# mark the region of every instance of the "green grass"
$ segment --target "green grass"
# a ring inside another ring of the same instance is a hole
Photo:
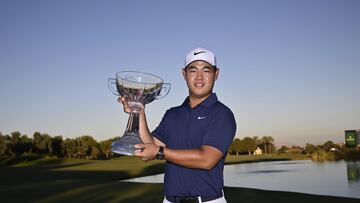
[[[164,162],[158,161],[145,162],[133,157],[123,157],[111,160],[90,160],[68,159],[58,159],[50,157],[44,158],[34,156],[22,157],[0,158],[0,202],[115,202],[150,203],[161,202],[163,198],[163,184],[151,184],[120,182],[119,180],[140,176],[156,174],[163,172],[163,166]],[[340,202],[344,203],[359,202],[359,199],[342,198],[304,194],[288,192],[279,192],[251,189],[241,188],[225,187],[225,193],[229,203],[246,202],[254,203],[259,202],[275,202],[279,203],[284,202],[288,203],[313,202],[325,203]],[[228,156],[227,163],[273,160],[282,160],[297,159],[296,157],[274,156],[265,156],[260,157],[252,156]]]

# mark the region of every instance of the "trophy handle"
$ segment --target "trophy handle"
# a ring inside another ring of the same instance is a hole
[[[112,78],[108,78],[108,89],[114,94],[118,96],[120,96],[120,95],[116,89],[115,87],[116,85],[116,79]]]
[[[162,85],[161,92],[160,90],[158,97],[157,95],[156,99],[160,99],[166,96],[167,96],[167,95],[169,92],[171,88],[171,84],[169,83],[163,83]]]

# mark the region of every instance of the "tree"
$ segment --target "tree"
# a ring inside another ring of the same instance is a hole
[[[241,151],[241,142],[239,138],[235,138],[232,143],[230,147],[231,151],[235,153],[237,156]]]
[[[309,155],[314,153],[316,150],[316,149],[315,145],[307,143],[306,144],[305,149],[305,153]]]
[[[287,146],[283,145],[278,151],[278,153],[287,153],[289,149]]]
[[[44,143],[42,134],[39,132],[35,132],[33,135],[33,144],[35,149],[37,153],[41,154],[45,152],[46,151],[46,147]]]
[[[5,136],[2,135],[0,131],[0,156],[5,155],[7,153],[8,147],[8,141]]]
[[[33,144],[35,149],[34,149],[37,153],[41,153],[41,147],[42,149],[41,145],[42,139],[41,133],[36,131],[33,135]]]
[[[21,148],[20,138],[21,134],[19,131],[14,131],[16,132],[12,132],[11,135],[10,139],[9,148],[11,150],[9,150],[12,155],[20,155],[22,153]]]
[[[274,146],[272,142],[274,142],[274,139],[270,136],[263,136],[261,139],[262,144],[264,147],[265,154],[266,153],[272,152],[272,147]]]
[[[20,149],[21,153],[27,152],[28,153],[32,153],[33,147],[33,143],[32,139],[27,137],[27,135],[22,135],[20,138]]]
[[[95,144],[97,145],[91,146],[91,155],[90,153],[91,158],[98,159],[100,157],[101,153],[101,151],[99,147],[99,144]]]
[[[88,159],[90,158],[92,154],[92,150],[95,150],[94,147],[97,147],[98,143],[97,142],[93,137],[86,135],[84,136],[83,136],[76,138],[77,147],[78,151],[78,154],[81,158]]]
[[[32,139],[28,138],[27,135],[23,135],[18,131],[14,131],[16,132],[12,132],[11,135],[10,139],[8,141],[8,149],[10,154],[15,155],[20,155],[26,152],[31,153],[33,148]]]
[[[276,153],[277,149],[274,143],[270,143],[269,146],[270,144],[269,149],[270,149],[269,152],[272,153]]]
[[[58,157],[63,157],[65,154],[65,148],[62,136],[54,136],[56,137],[52,138],[51,144],[52,154]]]
[[[323,149],[327,152],[332,148],[339,148],[339,145],[335,144],[331,141],[328,141],[323,144]]]
[[[245,137],[242,141],[243,150],[246,151],[248,151],[249,155],[256,149],[257,145],[256,140],[252,138],[248,137]]]
[[[77,144],[75,140],[73,139],[68,138],[64,141],[65,155],[65,156],[69,158],[73,158],[76,157],[76,154],[78,150],[77,149]]]
[[[110,159],[109,158],[112,152],[111,149],[112,139],[110,139],[102,141],[99,143],[100,147],[101,153],[105,155],[106,159]]]
[[[38,132],[35,132],[33,136],[34,138],[33,140],[34,146],[36,150],[39,154],[51,154],[53,150],[52,145],[52,138],[47,134],[42,134]]]
[[[302,147],[298,146],[294,146],[296,145],[292,146],[289,150],[288,149],[289,153],[296,154],[301,154],[305,151]]]
[[[257,147],[259,146],[261,142],[258,136],[253,136],[253,138],[256,144],[256,148]]]

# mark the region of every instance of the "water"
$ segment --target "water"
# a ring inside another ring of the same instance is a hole
[[[226,166],[224,170],[225,186],[238,187],[255,188],[269,190],[288,191],[315,194],[337,196],[360,198],[360,162],[348,162],[343,161],[335,162],[315,162],[308,160],[304,161],[290,161],[264,162]]]
[[[346,197],[360,198],[360,162],[347,162],[343,161],[335,162],[315,162],[307,160],[303,161],[286,161],[264,162],[230,165],[226,165],[224,169],[224,178],[225,186],[234,187],[241,187],[262,189],[269,190],[288,191],[312,194],[326,195]],[[136,182],[155,183],[163,183],[163,174],[158,175],[131,179],[126,181]]]

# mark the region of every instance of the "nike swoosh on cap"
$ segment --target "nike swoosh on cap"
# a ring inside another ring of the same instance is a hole
[[[203,117],[199,116],[197,119],[199,120],[204,119],[207,117]]]
[[[198,52],[194,52],[194,55],[197,55],[201,53],[205,53],[207,51],[200,51]]]

